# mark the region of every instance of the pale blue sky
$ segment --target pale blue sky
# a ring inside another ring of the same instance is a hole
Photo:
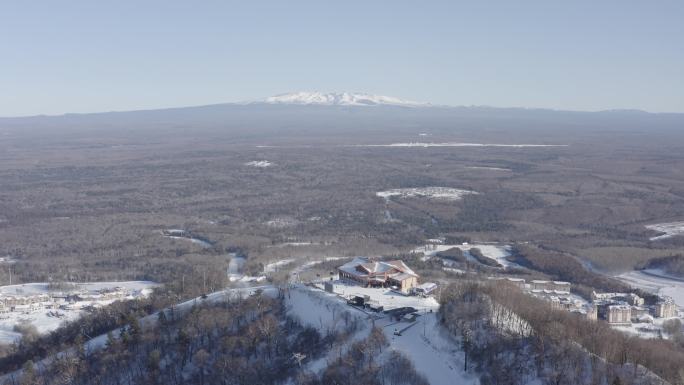
[[[243,1],[101,0],[38,1],[8,0],[0,3],[0,116],[120,110],[195,105],[255,99],[279,93],[303,90],[370,92],[442,104],[538,107],[583,110],[635,108],[651,111],[684,112],[684,0],[467,1],[353,1]]]

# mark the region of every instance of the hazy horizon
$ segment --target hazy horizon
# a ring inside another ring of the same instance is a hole
[[[57,113],[44,113],[20,115],[0,115],[0,119],[7,118],[13,119],[37,117],[57,117],[61,116],[134,112],[155,111],[181,109],[188,108],[198,108],[212,106],[231,105],[270,104],[263,100],[270,96],[284,95],[289,93],[272,95],[261,98],[248,100],[222,101],[212,102],[201,104],[197,104],[166,106],[152,106],[144,108],[114,109],[95,111],[72,111]],[[642,109],[628,108],[621,108],[586,110],[528,106],[507,106],[485,105],[454,105],[438,104],[428,101],[407,99],[401,98],[403,100],[408,100],[427,104],[424,106],[410,107],[414,108],[487,108],[503,110],[508,109],[513,109],[535,111],[533,110],[560,112],[594,113],[607,112],[635,112],[651,114],[684,114],[684,112],[660,111],[650,111]],[[292,105],[299,106],[331,106],[322,104],[300,104],[292,103]],[[379,106],[346,106],[344,107],[374,108]],[[377,96],[388,96],[393,97],[394,95],[372,95]],[[280,105],[286,105],[289,103],[280,103]]]
[[[0,42],[3,48],[3,69],[0,73],[0,117],[168,108],[236,102],[301,90],[356,91],[453,106],[487,106],[589,111],[633,109],[655,112],[684,112],[684,50],[684,2],[666,0],[657,4],[632,1],[551,3],[540,1],[471,3],[440,1],[427,4],[382,1],[370,3],[356,1],[332,4],[310,1],[249,3],[204,1],[200,6],[177,1],[95,3],[76,1],[67,3],[4,4],[0,13]]]

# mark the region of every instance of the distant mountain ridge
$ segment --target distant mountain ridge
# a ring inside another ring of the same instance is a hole
[[[356,106],[374,106],[383,105],[413,107],[426,107],[433,106],[429,103],[419,102],[405,100],[395,97],[362,93],[354,93],[344,92],[338,93],[334,92],[330,93],[314,92],[296,92],[272,96],[264,99],[260,102],[271,104],[321,105]]]

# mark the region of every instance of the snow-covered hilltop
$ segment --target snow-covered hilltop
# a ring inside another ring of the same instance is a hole
[[[431,105],[428,103],[424,103],[404,100],[394,97],[361,93],[346,93],[348,92],[336,93],[308,92],[297,92],[277,95],[269,97],[262,101],[270,104],[286,104],[309,105],[325,105],[356,106],[371,106],[384,105],[414,107],[425,107]]]

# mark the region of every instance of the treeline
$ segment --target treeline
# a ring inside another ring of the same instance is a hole
[[[662,269],[665,273],[677,276],[684,278],[684,255],[674,255],[658,258],[653,259],[639,266],[640,269]]]
[[[551,276],[556,280],[567,281],[573,283],[573,291],[586,298],[590,298],[593,290],[609,292],[631,292],[630,287],[621,282],[601,274],[593,272],[588,270],[572,256],[552,250],[547,250],[536,246],[525,244],[520,244],[515,246],[513,255],[516,263],[527,268],[539,271]]]
[[[590,321],[580,315],[560,310],[552,310],[547,303],[529,296],[510,285],[464,281],[446,288],[441,295],[440,321],[460,340],[467,357],[467,367],[482,373],[481,384],[523,384],[536,379],[548,384],[665,384],[656,375],[672,384],[684,384],[684,349],[669,341],[640,339],[612,329],[603,321]]]

